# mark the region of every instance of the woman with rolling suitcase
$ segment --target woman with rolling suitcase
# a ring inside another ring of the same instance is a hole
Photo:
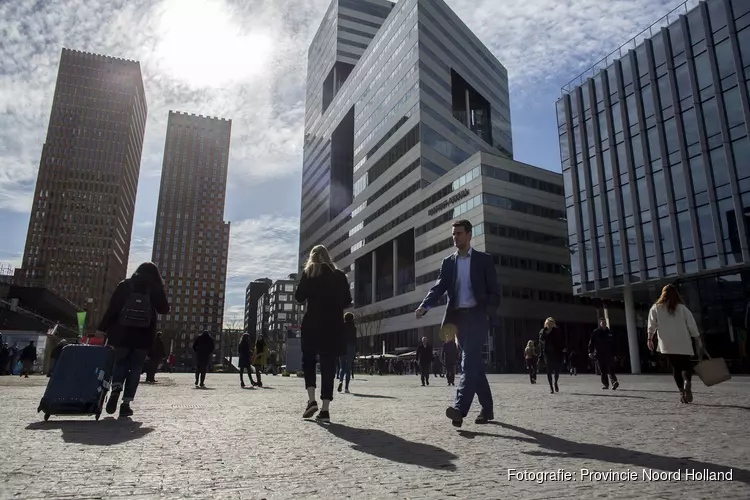
[[[156,330],[157,314],[168,314],[170,309],[165,292],[163,281],[156,265],[149,261],[140,265],[131,277],[120,282],[112,295],[109,305],[95,335],[101,339],[106,333],[108,344],[114,347],[114,361],[111,392],[106,408],[107,413],[111,414],[115,413],[119,396],[123,394],[122,403],[120,407],[120,417],[128,417],[133,414],[130,404],[134,399],[139,382],[143,364],[155,340]]]

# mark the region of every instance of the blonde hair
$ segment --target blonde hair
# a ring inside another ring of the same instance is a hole
[[[549,317],[545,320],[544,325],[546,327],[548,327],[549,324],[549,328],[554,328],[556,327],[556,323],[554,319],[555,318]]]
[[[533,340],[529,340],[526,346],[526,349],[532,349],[536,346],[535,345]]]
[[[310,252],[308,259],[304,267],[304,273],[309,277],[317,277],[322,273],[324,265],[333,271],[337,269],[331,259],[327,248],[323,245],[316,245]]]

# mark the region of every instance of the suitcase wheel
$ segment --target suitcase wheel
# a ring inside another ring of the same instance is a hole
[[[44,416],[44,420],[45,422],[49,420],[50,416],[50,414],[49,413],[45,413]]]

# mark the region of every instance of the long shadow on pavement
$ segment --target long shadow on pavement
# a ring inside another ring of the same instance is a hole
[[[422,443],[409,441],[381,430],[350,427],[334,423],[320,425],[337,437],[353,444],[353,449],[387,460],[400,463],[415,465],[432,469],[453,471],[457,468],[452,462],[459,457],[439,447]]]
[[[543,433],[504,423],[495,423],[509,430],[523,434],[529,437],[507,436],[500,436],[506,439],[534,443],[555,453],[540,451],[529,451],[524,453],[531,456],[573,458],[596,460],[618,464],[629,464],[641,468],[669,471],[675,471],[679,469],[694,469],[698,471],[708,470],[726,472],[731,467],[695,460],[688,457],[678,458],[631,450],[605,445],[585,443],[580,443]],[[731,466],[733,473],[733,479],[750,485],[750,471]]]
[[[746,406],[734,405],[710,404],[698,403],[692,403],[691,406],[709,407],[714,408],[727,408],[731,409],[750,410],[750,407]]]
[[[367,398],[388,399],[398,399],[398,398],[390,396],[371,394],[351,393],[351,396],[358,397]]]
[[[567,394],[579,396],[605,397],[614,398],[629,398],[644,399],[648,399],[647,397],[641,396],[621,395],[605,393],[567,393]]]
[[[98,446],[106,446],[115,445],[141,438],[155,430],[149,427],[142,427],[143,423],[127,419],[106,418],[98,422],[93,420],[63,421],[34,422],[27,426],[26,430],[62,430],[62,437],[64,442]]]

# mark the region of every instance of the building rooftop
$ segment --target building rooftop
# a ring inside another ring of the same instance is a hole
[[[603,58],[580,74],[561,88],[561,94],[565,95],[570,93],[577,87],[583,84],[587,79],[592,78],[602,70],[606,68],[622,57],[626,55],[628,51],[633,50],[647,39],[651,38],[663,28],[677,21],[681,15],[686,14],[699,4],[699,0],[684,0],[681,4],[676,7]]]

